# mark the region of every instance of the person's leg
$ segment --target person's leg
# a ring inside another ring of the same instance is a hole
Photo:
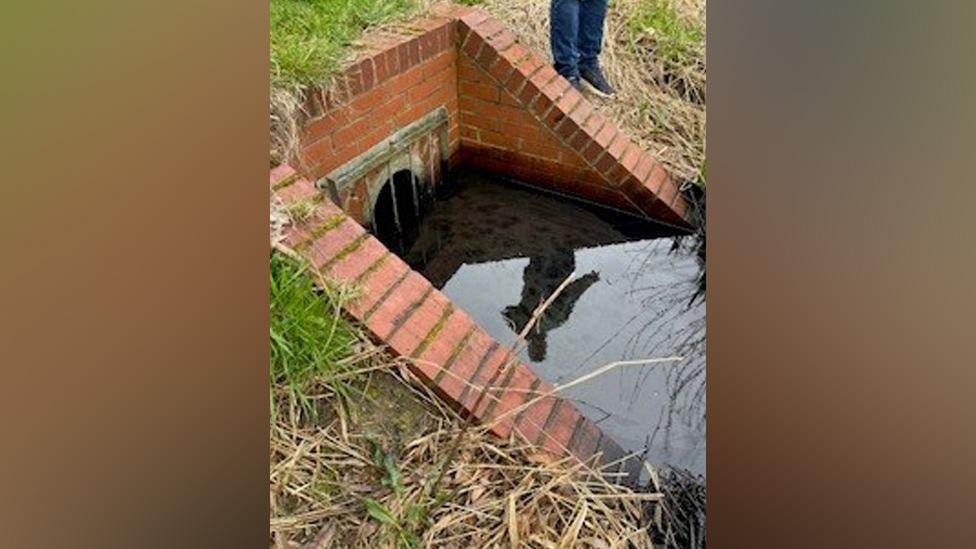
[[[554,61],[554,66],[557,72],[568,79],[579,78],[579,53],[578,49],[580,10],[580,0],[551,0],[550,19],[551,30],[550,34],[551,48]]]
[[[579,15],[579,27],[577,43],[577,49],[579,53],[579,69],[585,69],[598,68],[604,33],[604,24],[607,11],[608,0],[581,0]]]
[[[601,52],[604,30],[604,23],[607,10],[607,0],[581,0],[579,31],[577,46],[580,56],[578,66],[581,79],[590,85],[597,94],[604,97],[610,97],[616,92],[607,80],[600,67],[599,56]]]

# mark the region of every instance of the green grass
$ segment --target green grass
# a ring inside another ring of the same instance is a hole
[[[357,334],[356,329],[339,315],[338,298],[325,291],[318,291],[305,266],[278,253],[272,253],[270,260],[270,373],[272,418],[277,408],[275,393],[281,394],[281,387],[293,404],[297,405],[306,417],[317,416],[314,402],[310,395],[317,394],[325,387],[339,395],[346,395],[348,386],[337,377],[349,370],[339,362],[352,356]]]
[[[415,0],[270,0],[271,85],[276,88],[297,89],[326,80],[338,67],[351,44],[360,37],[365,29],[402,17],[412,12],[415,7]]]
[[[681,16],[669,0],[648,0],[639,3],[629,19],[628,24],[633,38],[639,40],[646,37],[653,41],[655,54],[659,60],[669,67],[680,67],[695,59],[704,35],[703,31],[697,23]]]

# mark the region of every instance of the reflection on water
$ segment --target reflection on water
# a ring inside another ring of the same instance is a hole
[[[523,283],[520,303],[504,308],[503,315],[512,324],[513,332],[521,333],[530,320],[537,307],[558,289],[561,282],[575,272],[575,253],[571,250],[560,248],[549,254],[530,257],[528,263],[523,272]],[[586,290],[599,279],[599,273],[592,271],[583,276],[574,279],[545,310],[535,327],[526,335],[528,356],[534,362],[543,362],[546,357],[546,340],[548,332],[563,325],[568,319],[576,303]]]
[[[704,260],[692,236],[679,236],[663,228],[474,174],[462,174],[453,195],[440,200],[421,223],[417,239],[407,247],[405,258],[503,344],[511,344],[537,308],[572,272],[577,276],[532,328],[523,357],[541,375],[553,383],[566,383],[613,361],[680,355],[686,358],[678,363],[622,367],[569,389],[566,395],[574,400],[582,411],[629,451],[644,451],[651,463],[675,465],[705,474],[705,341]]]

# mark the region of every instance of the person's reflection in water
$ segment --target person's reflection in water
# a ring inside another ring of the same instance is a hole
[[[523,286],[520,303],[505,308],[502,314],[513,327],[516,333],[520,333],[530,320],[535,309],[556,290],[559,286],[575,269],[575,258],[574,253],[572,249],[555,251],[549,254],[531,257],[523,273]],[[590,286],[599,280],[598,272],[591,272],[571,282],[544,312],[527,336],[527,343],[529,358],[536,363],[545,360],[547,344],[546,339],[548,331],[558,328],[568,319],[577,301]]]

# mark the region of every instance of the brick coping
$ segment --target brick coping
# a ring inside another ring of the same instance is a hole
[[[554,394],[555,388],[478,326],[467,314],[364,229],[290,166],[282,165],[270,171],[270,189],[286,205],[305,200],[316,200],[314,212],[302,223],[287,228],[283,246],[301,257],[328,279],[363,290],[343,310],[395,356],[408,358],[411,371],[455,409],[488,426],[490,432],[503,439],[512,436],[540,447],[551,459],[571,456],[587,464],[603,464],[606,473],[617,475],[621,481],[635,484],[641,473],[642,461],[630,457],[592,421],[581,415],[573,403]],[[480,398],[485,386],[498,389]]]
[[[438,109],[447,111],[447,159],[452,166],[466,164],[606,205],[683,229],[691,228],[693,215],[687,201],[665,168],[571,86],[539,55],[519,42],[518,37],[481,9],[447,4],[436,7],[432,16],[411,22],[405,30],[367,35],[368,49],[339,75],[336,86],[311,92],[306,109],[314,114],[302,127],[301,174],[286,164],[270,170],[270,189],[285,205],[310,198],[315,205],[311,218],[287,229],[284,243],[330,279],[362,288],[363,292],[344,309],[394,355],[409,358],[411,370],[457,410],[473,416],[500,437],[516,436],[540,447],[553,458],[572,456],[586,463],[614,464],[609,470],[634,483],[641,474],[642,461],[626,458],[625,452],[570,402],[553,394],[553,388],[483,330],[468,315],[365,230],[347,203],[326,196],[311,181],[342,171],[389,136]],[[480,389],[489,384],[501,390],[479,400]]]
[[[347,106],[358,112],[381,108],[384,116],[391,115],[396,123],[387,127],[388,133],[443,101],[450,103],[465,125],[489,132],[478,125],[491,124],[466,107],[462,75],[455,75],[454,98],[432,85],[424,86],[425,81],[452,61],[438,56],[453,49],[457,56],[476,65],[504,95],[488,105],[503,118],[507,108],[523,109],[545,133],[547,142],[556,144],[565,151],[547,163],[545,152],[534,146],[512,150],[499,143],[451,135],[452,149],[460,147],[460,158],[480,160],[480,167],[536,183],[560,186],[563,191],[617,207],[635,214],[686,230],[693,226],[691,207],[676,182],[656,158],[642,148],[613,121],[602,116],[589,100],[569,85],[542,56],[520,43],[516,35],[480,8],[441,3],[430,16],[410,22],[402,32],[374,32],[365,38],[369,48],[347,66],[330,88],[311,92],[308,110],[319,115],[307,124],[308,133],[344,122],[336,119]],[[369,144],[357,141],[364,132],[381,133],[381,129],[371,128],[388,122],[377,119],[367,123],[360,121],[338,131],[327,148],[321,140],[309,147],[313,157],[332,152],[351,138],[362,146],[349,148],[323,168],[333,169],[367,149]],[[384,88],[394,83],[404,86],[418,86],[406,96],[404,104],[382,101]],[[571,167],[559,178],[536,182],[529,174],[542,175],[566,166]],[[523,171],[512,171],[512,165],[520,166]],[[452,119],[452,133],[458,121]]]

